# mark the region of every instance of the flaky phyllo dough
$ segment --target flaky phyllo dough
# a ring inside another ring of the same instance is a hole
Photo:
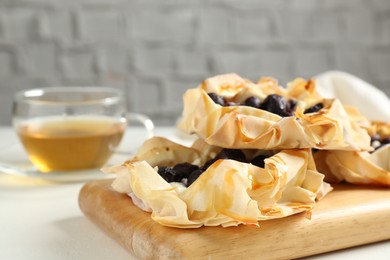
[[[314,154],[315,161],[320,172],[325,174],[325,179],[330,182],[337,183],[344,181],[355,184],[360,184],[386,186],[390,187],[390,145],[388,144],[390,136],[390,124],[382,122],[372,122],[369,131],[373,141],[371,142],[376,151],[370,152],[344,151],[319,151]],[[381,140],[386,140],[386,144],[381,144]]]
[[[280,149],[313,148],[328,150],[345,150],[358,151],[370,149],[370,138],[365,129],[361,127],[360,122],[356,122],[360,116],[355,116],[353,120],[338,99],[324,99],[317,92],[315,88],[315,82],[297,79],[289,83],[286,89],[279,86],[276,80],[269,78],[263,78],[258,83],[254,83],[235,74],[226,74],[207,79],[197,88],[187,90],[184,96],[184,109],[178,127],[185,132],[191,134],[195,133],[209,144],[227,148],[246,149]],[[239,103],[252,96],[264,100],[269,94],[276,94],[297,101],[297,106],[293,116],[282,117],[276,114],[257,108],[242,105],[222,106],[216,103],[209,97],[208,93],[216,93],[232,103]],[[325,106],[317,112],[304,114],[304,110],[320,102]]]
[[[317,172],[310,149],[278,151],[266,159],[264,168],[258,167],[254,165],[233,160],[217,160],[205,171],[187,188],[179,183],[168,183],[157,172],[158,167],[187,162],[194,164],[201,165],[215,155],[222,148],[211,146],[199,139],[190,148],[180,145],[163,138],[154,137],[145,142],[134,159],[119,165],[104,169],[105,172],[117,174],[112,186],[118,192],[128,194],[139,208],[152,213],[151,217],[162,225],[181,228],[194,228],[202,226],[236,226],[240,224],[259,226],[259,221],[284,217],[304,211],[310,213],[317,200],[321,198],[331,190],[330,186],[323,181],[323,175]],[[246,156],[253,156],[259,150],[245,150]]]

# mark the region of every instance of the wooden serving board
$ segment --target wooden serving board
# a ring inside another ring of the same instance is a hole
[[[340,185],[317,204],[313,211],[311,220],[306,218],[304,213],[281,219],[260,222],[260,227],[241,226],[228,228],[216,227],[204,227],[196,229],[181,229],[165,227],[153,221],[149,214],[138,209],[127,196],[113,191],[110,186],[111,180],[89,182],[82,189],[79,196],[80,207],[84,214],[115,240],[140,259],[197,258],[219,259],[224,258],[235,259],[239,258],[286,259],[302,257],[384,240],[390,239],[390,189],[366,187],[358,187],[350,185]]]

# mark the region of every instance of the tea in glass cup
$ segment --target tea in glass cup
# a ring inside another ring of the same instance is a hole
[[[20,92],[15,95],[13,106],[13,125],[32,163],[42,172],[69,171],[100,168],[107,162],[120,143],[128,123],[126,110],[122,92],[118,89],[102,87],[50,87],[52,88],[33,89]],[[138,115],[138,120],[144,124],[148,131],[150,131],[150,119],[143,115]]]

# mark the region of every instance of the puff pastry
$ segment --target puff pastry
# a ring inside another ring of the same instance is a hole
[[[317,200],[326,195],[332,188],[322,180],[324,176],[317,171],[310,149],[288,150],[276,152],[271,156],[264,160],[264,168],[247,163],[226,159],[217,160],[187,188],[177,183],[168,183],[157,172],[158,166],[189,162],[200,165],[214,156],[221,148],[209,145],[200,139],[190,147],[183,146],[163,138],[155,137],[146,141],[134,158],[120,165],[103,169],[104,172],[117,174],[112,186],[118,192],[128,194],[136,205],[142,209],[151,212],[151,217],[162,225],[181,228],[194,228],[202,226],[235,226],[241,224],[259,226],[259,221],[284,217],[304,211],[310,213]],[[254,150],[244,152],[253,155]]]
[[[338,99],[324,99],[315,91],[315,82],[297,79],[288,84],[287,89],[280,87],[275,79],[269,78],[263,78],[258,83],[254,83],[235,74],[226,74],[217,76],[207,79],[196,88],[187,90],[184,95],[184,107],[181,119],[177,127],[187,133],[194,134],[205,140],[208,144],[227,148],[248,149],[283,149],[314,148],[328,150],[342,150],[359,151],[370,150],[370,137],[364,127],[364,119],[355,111],[347,111]],[[297,102],[297,107],[293,116],[283,117],[264,110],[247,106],[222,106],[216,103],[209,97],[208,93],[215,93],[222,96],[232,102],[241,102],[247,98],[253,96],[263,100],[269,95],[277,94]],[[303,113],[306,109],[320,102],[325,107],[319,111],[312,113]]]

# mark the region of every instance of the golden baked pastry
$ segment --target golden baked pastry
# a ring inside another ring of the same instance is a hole
[[[183,146],[163,138],[155,137],[146,141],[134,158],[122,164],[104,169],[103,172],[116,174],[116,178],[112,184],[115,191],[128,194],[136,205],[140,208],[151,213],[151,217],[162,225],[181,228],[194,228],[202,226],[235,226],[241,224],[259,226],[259,221],[284,217],[304,211],[310,213],[317,200],[321,198],[331,190],[330,185],[322,181],[324,176],[317,171],[312,156],[310,149],[275,151],[247,150],[233,150],[212,146],[199,139],[190,147]],[[263,158],[264,167],[255,166],[257,158]],[[184,169],[183,171],[175,170],[175,167]],[[190,172],[182,173],[191,168]]]
[[[184,111],[177,127],[187,133],[196,134],[208,144],[227,148],[244,149],[281,149],[314,148],[328,150],[342,150],[359,151],[370,150],[370,137],[365,128],[361,127],[365,119],[352,109],[346,110],[338,99],[324,99],[315,91],[315,82],[297,79],[289,83],[286,89],[280,87],[275,79],[269,78],[263,78],[258,83],[254,83],[235,74],[224,74],[207,79],[196,88],[187,90],[184,95]]]
[[[330,182],[337,183],[344,181],[349,183],[358,184],[389,186],[390,188],[390,144],[390,124],[383,122],[372,122],[369,128],[369,132],[371,136],[371,142],[372,148],[376,150],[372,152],[332,151],[319,151],[315,153],[314,157],[318,168],[321,173],[325,174],[325,179]]]

